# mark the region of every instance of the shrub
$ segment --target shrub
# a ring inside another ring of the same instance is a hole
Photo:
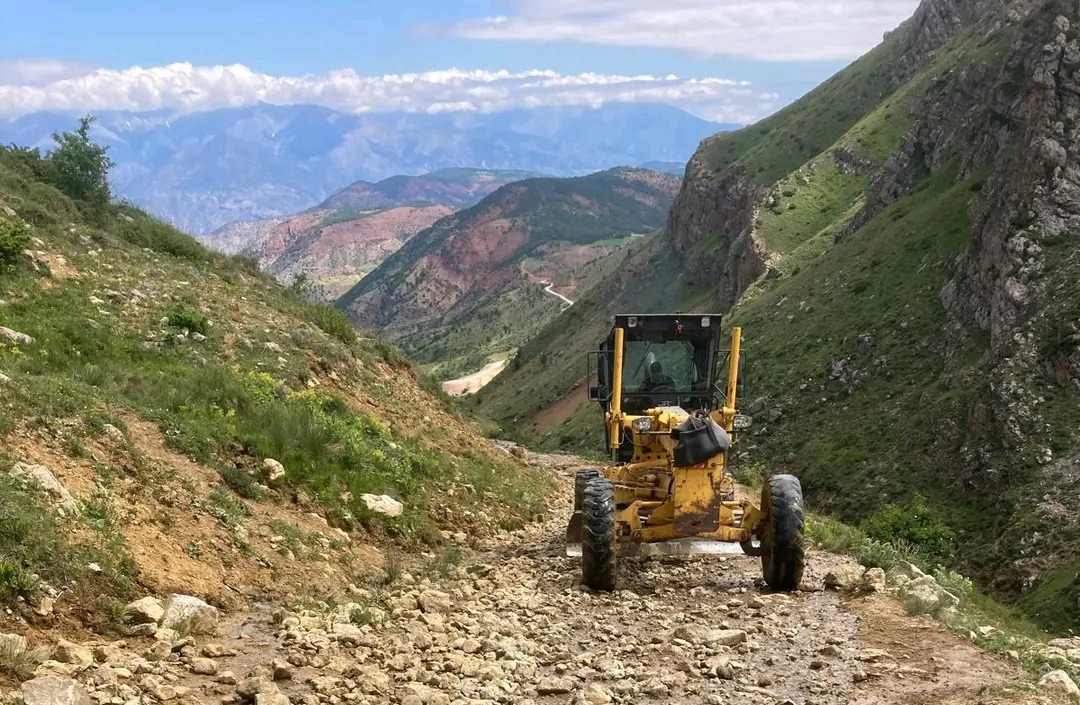
[[[20,219],[0,219],[0,270],[10,267],[19,262],[25,249],[29,246],[31,238],[30,233],[30,227]]]
[[[901,546],[906,545],[925,556],[929,560],[945,564],[951,557],[955,548],[955,534],[935,511],[928,506],[925,498],[917,494],[905,505],[887,504],[867,519],[863,526],[869,538]]]
[[[169,326],[180,329],[185,329],[192,333],[207,334],[210,326],[209,318],[206,314],[187,303],[176,303],[168,310],[167,317]]]
[[[345,314],[328,304],[320,303],[309,306],[306,311],[308,319],[326,333],[346,344],[351,345],[357,341],[357,332]]]

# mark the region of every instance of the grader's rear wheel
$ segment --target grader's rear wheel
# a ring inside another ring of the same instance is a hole
[[[770,478],[763,488],[762,509],[767,515],[763,529],[761,545],[761,559],[764,580],[770,588],[780,591],[793,591],[799,587],[805,565],[804,508],[801,484],[796,477],[789,475],[777,475]]]
[[[610,481],[598,474],[584,480],[582,496],[582,552],[581,563],[583,584],[595,590],[608,591],[615,591],[617,570],[615,512],[614,490]]]

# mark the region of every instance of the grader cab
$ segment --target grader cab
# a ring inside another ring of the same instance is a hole
[[[764,483],[760,505],[737,497],[735,483],[728,471],[733,436],[744,421],[736,412],[742,330],[732,329],[729,349],[721,351],[720,315],[687,314],[679,315],[619,315],[609,336],[589,358],[590,399],[604,408],[606,446],[612,465],[579,470],[575,479],[574,511],[566,533],[567,543],[581,545],[582,582],[592,589],[610,591],[616,588],[618,555],[639,546],[688,539],[738,543],[748,555],[760,556],[764,580],[772,589],[790,591],[799,587],[804,566],[803,503],[801,485],[793,475],[774,475]],[[726,375],[718,365],[721,353],[727,356]]]

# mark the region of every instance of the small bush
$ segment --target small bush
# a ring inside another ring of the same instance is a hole
[[[955,549],[955,534],[937,513],[928,506],[925,498],[917,494],[908,504],[901,506],[893,504],[885,505],[865,521],[863,528],[871,539],[896,545],[905,545],[925,556],[928,560],[939,563],[947,563],[952,556]]]
[[[8,268],[18,263],[22,257],[23,251],[29,246],[31,239],[29,226],[20,219],[0,219],[0,270]]]
[[[192,333],[208,334],[210,325],[209,318],[206,314],[187,303],[177,303],[172,306],[167,313],[168,325],[175,328],[187,330]]]
[[[306,313],[309,320],[326,333],[346,344],[351,345],[357,341],[357,332],[346,315],[329,304],[319,303],[307,307]]]

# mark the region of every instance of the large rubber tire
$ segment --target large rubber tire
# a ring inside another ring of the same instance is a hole
[[[615,512],[614,490],[610,481],[600,475],[586,480],[583,489],[582,518],[583,522],[581,567],[583,584],[594,590],[605,591],[614,591],[616,587],[617,571]]]
[[[601,476],[601,471],[597,468],[584,468],[578,470],[575,476],[574,511],[581,511],[583,504],[583,496],[585,484],[592,479]]]
[[[761,544],[761,557],[763,576],[767,585],[774,590],[789,592],[799,588],[805,565],[804,507],[801,484],[796,477],[789,475],[775,475],[770,478],[763,488],[762,499],[762,510],[767,514]]]

